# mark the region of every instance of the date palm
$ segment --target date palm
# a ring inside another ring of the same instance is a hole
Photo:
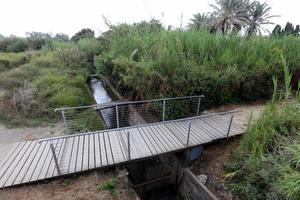
[[[249,0],[216,0],[216,5],[212,5],[210,6],[214,9],[213,13],[214,17],[213,23],[215,28],[222,31],[222,33],[228,33],[234,28],[238,29],[239,30],[243,27],[247,26],[249,22],[249,7],[250,5]]]
[[[249,37],[250,36],[254,33],[257,32],[261,33],[261,30],[265,31],[269,31],[261,26],[271,24],[274,24],[268,20],[274,17],[279,17],[276,15],[270,15],[271,7],[269,7],[267,3],[261,3],[258,1],[253,1],[255,2],[251,3],[249,12],[250,16],[249,25],[247,32]]]
[[[209,18],[207,13],[202,13],[204,14],[198,13],[196,14],[194,14],[192,20],[191,18],[191,23],[189,25],[190,28],[195,28],[199,30],[200,28],[207,27]]]

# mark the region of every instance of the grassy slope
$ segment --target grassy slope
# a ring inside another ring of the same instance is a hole
[[[299,100],[288,101],[280,104],[276,103],[270,103],[266,108],[264,112],[257,122],[249,125],[248,129],[244,135],[240,145],[236,153],[232,156],[231,160],[227,166],[228,177],[233,177],[229,184],[233,192],[239,195],[241,199],[299,199],[300,193],[300,170],[299,166],[300,160],[300,104]]]
[[[86,82],[85,67],[79,52],[74,48],[57,50],[52,52],[47,50],[38,52],[31,52],[30,56],[26,53],[1,53],[0,58],[8,66],[0,74],[1,97],[0,106],[1,113],[0,120],[9,126],[16,126],[25,125],[34,126],[40,124],[41,121],[50,121],[56,118],[54,112],[54,108],[62,106],[71,106],[88,104],[92,102],[92,98],[89,94]]]

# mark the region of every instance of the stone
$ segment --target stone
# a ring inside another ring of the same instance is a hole
[[[208,179],[208,176],[204,174],[201,174],[196,177],[200,180],[201,183],[206,184]]]

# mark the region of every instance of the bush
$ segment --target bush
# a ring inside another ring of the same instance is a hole
[[[58,72],[53,71],[49,71],[49,72],[42,75],[36,80],[32,83],[37,89],[39,94],[39,98],[47,104],[49,108],[55,108],[65,106],[69,106],[84,105],[91,104],[92,100],[88,92],[88,88],[85,77],[81,75],[73,76],[66,74],[61,74]]]
[[[22,65],[30,61],[31,54],[27,53],[0,53],[0,72],[9,70],[10,69],[17,67],[17,66]]]

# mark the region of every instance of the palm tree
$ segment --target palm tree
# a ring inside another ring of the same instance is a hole
[[[213,14],[214,16],[214,27],[222,31],[222,33],[228,33],[234,28],[238,29],[239,30],[243,27],[247,26],[249,22],[249,7],[250,5],[249,0],[216,0],[216,5],[210,5],[214,10]]]
[[[271,7],[269,7],[267,3],[261,3],[258,1],[253,1],[255,2],[251,3],[249,12],[250,16],[249,25],[247,32],[249,37],[250,36],[254,33],[257,32],[261,33],[261,30],[265,31],[269,31],[261,26],[263,25],[272,24],[274,24],[268,20],[271,18],[276,17],[278,16],[276,15],[270,15]]]
[[[204,27],[207,27],[208,23],[208,20],[209,18],[207,13],[200,14],[202,13],[196,13],[198,14],[194,14],[192,19],[190,21],[192,22],[187,25],[191,28],[194,28],[198,30]]]

